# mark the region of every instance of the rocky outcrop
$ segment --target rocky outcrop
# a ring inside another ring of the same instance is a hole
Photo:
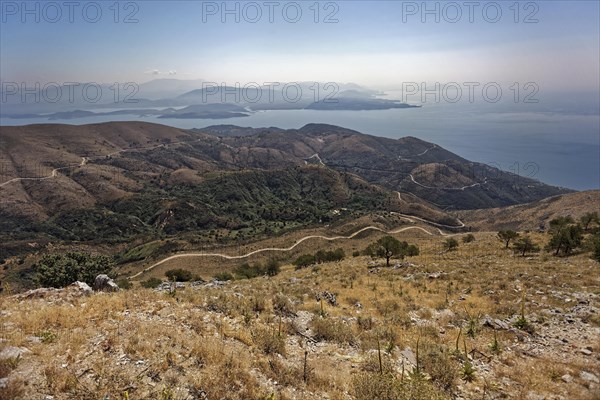
[[[85,282],[77,281],[66,287],[62,288],[43,288],[33,289],[17,295],[15,297],[20,300],[33,299],[46,299],[50,300],[63,299],[67,300],[72,298],[86,296],[90,295],[92,292],[92,288]]]
[[[109,276],[105,274],[101,274],[96,277],[94,283],[93,287],[95,291],[111,292],[115,292],[119,291],[119,287]]]

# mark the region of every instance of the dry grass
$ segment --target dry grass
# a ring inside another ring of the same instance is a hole
[[[598,374],[597,307],[600,285],[593,278],[598,265],[582,254],[568,259],[539,255],[523,258],[503,250],[492,233],[478,233],[475,242],[461,245],[456,252],[441,253],[442,238],[407,238],[421,246],[422,255],[409,259],[415,266],[393,269],[367,269],[368,257],[349,257],[344,261],[296,271],[290,264],[276,277],[234,281],[222,288],[179,290],[171,295],[141,288],[52,303],[42,300],[19,301],[13,297],[0,297],[0,351],[7,346],[22,346],[32,350],[17,362],[0,362],[0,377],[9,376],[9,384],[0,390],[0,398],[35,399],[51,394],[56,399],[128,398],[185,399],[317,399],[326,394],[331,399],[442,399],[460,395],[464,398],[526,398],[532,393],[563,398],[594,399],[599,386],[580,377],[582,371]],[[496,330],[482,325],[484,315],[511,322],[522,312],[537,334],[531,336],[518,329]],[[326,290],[337,295],[338,306],[316,302],[315,294]],[[415,373],[406,351],[418,353],[420,375]],[[470,383],[462,379],[467,363],[465,349],[474,372]],[[583,355],[579,349],[591,347],[593,356]],[[573,378],[568,384],[561,379],[567,373]],[[582,314],[571,316],[579,308]]]

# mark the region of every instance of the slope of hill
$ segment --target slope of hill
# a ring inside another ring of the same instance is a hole
[[[600,191],[596,190],[556,196],[551,197],[535,202],[505,207],[477,210],[461,211],[459,214],[464,221],[475,229],[487,231],[510,229],[517,231],[547,229],[551,220],[563,216],[571,216],[577,220],[586,213],[600,210]]]
[[[410,137],[396,140],[372,136],[330,125],[310,124],[300,129],[284,130],[276,128],[251,129],[228,126],[212,127],[202,130],[183,130],[155,124],[135,122],[117,122],[81,126],[61,125],[34,125],[18,127],[0,127],[2,169],[0,173],[0,192],[3,200],[0,207],[2,246],[4,257],[17,254],[22,244],[8,250],[8,242],[39,240],[93,241],[97,243],[112,243],[159,236],[191,235],[209,241],[246,240],[290,229],[354,217],[376,210],[396,211],[448,226],[462,226],[455,218],[442,210],[450,208],[463,209],[520,203],[567,192],[560,189],[470,162],[433,144]]]
[[[135,157],[160,168],[188,168],[203,173],[209,170],[236,170],[248,168],[276,169],[302,165],[310,158],[339,171],[355,173],[370,182],[382,185],[391,190],[401,190],[412,193],[431,202],[460,209],[468,209],[510,205],[538,200],[569,191],[553,187],[481,164],[470,162],[431,143],[409,137],[397,140],[373,136],[330,125],[310,124],[298,130],[283,130],[276,128],[253,129],[224,126],[189,131],[148,123],[121,122],[80,126],[58,125],[34,125],[22,127],[1,127],[2,144],[0,155],[3,161],[2,182],[18,177],[45,176],[54,168],[79,165],[83,156],[91,161],[86,169],[95,169],[104,156],[113,155],[125,159]]]
[[[395,190],[410,192],[432,203],[441,205],[445,208],[466,209],[503,206],[539,200],[546,197],[572,191],[546,185],[538,181],[499,170],[484,164],[470,162],[434,144],[410,136],[398,140],[362,134],[348,129],[322,124],[310,124],[298,130],[256,129],[253,135],[246,129],[242,138],[223,138],[224,142],[235,148],[273,148],[299,158],[311,157],[330,168],[359,175],[368,181]],[[212,127],[205,132],[223,135],[223,130]],[[231,128],[238,134],[240,129]]]
[[[74,285],[64,290],[44,289],[12,296],[1,294],[0,324],[3,328],[0,346],[0,398],[34,400],[52,397],[57,400],[109,399],[279,399],[283,400],[342,399],[370,400],[389,399],[433,400],[466,399],[597,399],[600,344],[596,341],[600,324],[599,281],[589,278],[597,274],[598,263],[583,254],[566,259],[549,256],[515,257],[490,233],[475,233],[476,239],[453,252],[439,253],[439,237],[418,240],[422,253],[398,268],[386,268],[362,255],[298,270],[287,264],[278,276],[179,286],[173,292],[138,288],[113,293],[92,293]],[[545,234],[533,234],[536,241],[545,240]]]

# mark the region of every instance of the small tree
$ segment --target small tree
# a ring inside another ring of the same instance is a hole
[[[388,268],[390,264],[389,262],[390,258],[394,256],[399,256],[403,257],[404,255],[402,252],[403,248],[402,243],[394,237],[390,236],[385,236],[368,246],[365,252],[372,257],[380,257],[386,259],[386,265]]]
[[[552,236],[548,244],[548,249],[555,251],[555,255],[559,255],[561,253],[567,256],[571,254],[571,252],[582,245],[583,237],[583,231],[581,225],[577,224],[575,225],[555,225],[552,230]]]
[[[571,216],[565,216],[567,217],[562,216],[554,219],[550,221],[550,233],[554,234],[555,233],[562,230],[563,229],[572,224],[575,222]]]
[[[451,251],[455,250],[458,248],[459,244],[457,240],[453,238],[447,238],[443,244],[444,250],[448,252]]]
[[[344,259],[345,257],[345,253],[343,249],[341,248],[337,248],[336,250],[332,252],[332,261],[340,261]]]
[[[585,214],[580,218],[580,221],[585,231],[588,231],[589,226],[592,222],[599,223],[600,221],[599,217],[598,212],[589,212]]]
[[[536,244],[535,244],[529,236],[525,236],[518,239],[513,245],[513,251],[518,252],[523,256],[529,252],[540,252],[540,247]]]
[[[318,263],[322,263],[326,261],[327,259],[327,252],[324,250],[318,250],[315,254],[315,262]]]
[[[592,254],[592,258],[597,261],[600,262],[600,232],[589,238],[589,240],[593,252]]]
[[[512,230],[500,230],[497,235],[499,239],[503,241],[505,244],[505,248],[509,248],[510,241],[515,239],[520,236],[519,235],[518,233]]]
[[[267,263],[265,270],[266,274],[271,277],[276,275],[279,274],[280,270],[281,270],[280,265],[278,261],[274,259],[270,259]]]

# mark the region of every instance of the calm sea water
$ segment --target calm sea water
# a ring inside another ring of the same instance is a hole
[[[225,124],[254,127],[298,128],[308,123],[327,123],[352,129],[369,134],[393,138],[412,136],[435,143],[469,160],[487,163],[502,169],[537,179],[550,184],[579,190],[600,189],[600,112],[598,106],[597,94],[593,94],[584,100],[580,98],[557,97],[535,104],[473,104],[425,103],[422,108],[373,111],[332,111],[298,110],[256,112],[248,117],[217,120],[203,120],[140,118],[136,116],[112,116],[108,119],[121,121],[138,120],[163,124],[183,128],[200,128],[212,125]],[[107,121],[107,116],[59,121],[48,121],[41,119],[0,119],[0,125],[22,125],[34,123],[48,123],[87,124]]]

